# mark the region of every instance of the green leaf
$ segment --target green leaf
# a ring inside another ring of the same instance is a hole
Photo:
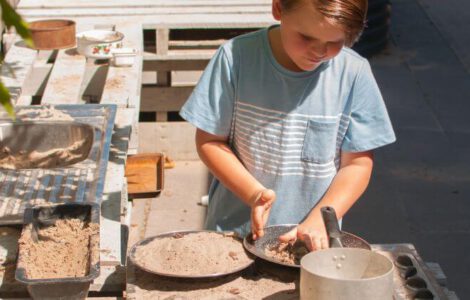
[[[8,89],[2,84],[4,83],[0,82],[0,102],[10,117],[14,120],[15,120],[15,112],[13,106],[11,102],[11,98]]]
[[[15,12],[15,11],[6,0],[0,0],[0,5],[2,12],[2,19],[7,27],[7,28],[14,27],[16,31],[23,39],[28,46],[33,47],[33,43],[31,34],[28,28],[28,24],[22,19],[20,15]]]

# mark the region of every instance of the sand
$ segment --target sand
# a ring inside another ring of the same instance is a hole
[[[58,110],[51,106],[41,106],[41,108],[35,109],[22,109],[16,113],[16,117],[20,120],[24,121],[47,120],[74,121],[73,117],[59,110]]]
[[[299,270],[297,269],[284,267],[260,261],[256,263],[242,272],[227,276],[208,279],[191,279],[171,278],[149,274],[131,266],[129,272],[131,275],[128,279],[128,300],[156,299],[193,300],[199,299],[252,300],[264,299],[289,300],[299,299]]]
[[[295,265],[300,265],[300,261],[303,256],[310,253],[304,244],[300,242],[297,242],[293,244],[287,243],[281,243],[265,248],[265,255],[277,261],[288,264]]]
[[[74,277],[82,277],[88,274],[90,262],[96,259],[91,257],[89,252],[90,246],[90,236],[99,234],[99,225],[94,223],[91,224],[85,223],[79,219],[58,219],[54,225],[40,229],[38,233],[39,239],[37,243],[32,240],[30,226],[28,230],[24,230],[19,241],[19,249],[20,254],[19,259],[18,266],[25,268],[27,278],[32,279],[59,278]],[[98,245],[91,245],[92,248]]]
[[[279,300],[292,300],[299,299],[299,290],[295,288],[298,283],[292,282],[284,282],[271,278],[258,276],[252,277],[239,277],[230,281],[226,280],[219,280],[208,283],[206,282],[198,282],[188,283],[182,282],[176,283],[164,278],[155,278],[149,277],[146,283],[142,283],[145,279],[139,281],[139,286],[135,292],[128,296],[128,299],[133,300],[155,299],[202,300],[224,299],[225,300],[239,300],[243,299],[248,300],[274,299]]]
[[[155,239],[147,244],[137,248],[135,255],[135,261],[146,269],[162,274],[162,273],[183,276],[202,276],[206,275],[233,272],[249,265],[252,261],[246,253],[241,242],[232,235],[210,232],[200,232],[198,233],[181,234],[174,236]]]
[[[7,147],[0,148],[0,168],[9,169],[41,168],[51,168],[70,165],[75,163],[84,159],[84,148],[86,145],[86,140],[84,139],[74,143],[66,148],[56,148],[43,152],[33,151],[28,153],[24,151],[18,151],[18,153],[11,153],[11,150]]]

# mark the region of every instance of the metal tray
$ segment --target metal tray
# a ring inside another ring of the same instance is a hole
[[[164,233],[151,237],[142,240],[135,244],[131,249],[129,253],[129,258],[134,265],[147,272],[158,275],[168,277],[197,279],[198,278],[214,278],[236,273],[246,269],[255,261],[250,259],[248,263],[239,267],[228,272],[222,273],[207,274],[199,275],[177,275],[163,271],[159,272],[154,270],[151,270],[139,264],[136,260],[135,254],[138,247],[145,245],[156,239],[159,239],[167,237],[172,237],[176,235],[183,235],[193,233],[208,232],[220,234],[220,235],[233,234],[232,232],[221,232],[206,230],[190,230],[186,231],[177,231]]]
[[[33,150],[46,151],[51,147],[62,147],[70,145],[78,139],[87,138],[87,143],[83,150],[82,160],[69,165],[55,167],[11,170],[0,168],[0,206],[6,208],[0,211],[0,225],[22,224],[25,207],[46,203],[66,203],[101,202],[112,137],[117,106],[110,104],[83,104],[81,105],[21,106],[15,108],[17,112],[18,120],[13,122],[5,112],[0,112],[0,147],[7,146],[13,151],[20,150]],[[71,121],[63,121],[50,119],[50,108],[71,117]]]
[[[273,246],[279,243],[278,237],[286,233],[294,228],[298,224],[285,224],[281,225],[275,225],[266,227],[264,231],[264,236],[259,239],[255,241],[252,238],[251,234],[247,235],[243,240],[243,244],[246,250],[256,256],[264,260],[280,265],[295,268],[300,268],[300,264],[291,264],[282,262],[274,259],[265,255],[265,249]],[[341,239],[344,246],[350,248],[361,248],[371,250],[370,246],[367,242],[360,238],[352,234],[342,231],[342,235]]]
[[[39,279],[31,279],[27,278],[27,271],[22,258],[27,254],[23,248],[19,246],[17,266],[15,273],[16,280],[25,284],[30,295],[34,299],[86,299],[91,282],[100,275],[99,244],[100,234],[98,232],[91,236],[89,245],[90,257],[88,268],[88,274],[82,277],[49,278]],[[96,203],[66,203],[43,206],[29,207],[25,210],[23,231],[30,231],[31,235],[37,235],[37,231],[40,227],[53,225],[57,219],[76,218],[80,219],[87,223],[92,223],[99,224],[100,220],[100,206]]]

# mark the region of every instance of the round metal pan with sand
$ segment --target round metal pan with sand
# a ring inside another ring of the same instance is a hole
[[[264,236],[255,241],[252,238],[251,233],[246,237],[243,242],[245,249],[254,255],[260,258],[280,265],[297,268],[300,268],[300,260],[302,256],[308,253],[308,250],[302,249],[302,245],[296,244],[287,246],[290,248],[284,250],[296,252],[292,254],[293,258],[289,260],[284,259],[285,255],[274,255],[277,249],[282,250],[278,238],[298,225],[294,224],[285,224],[283,225],[275,225],[266,227],[264,231]],[[354,248],[371,249],[369,244],[362,239],[352,234],[342,231],[341,232],[341,240],[343,247],[350,248]]]
[[[222,276],[242,271],[251,265],[253,261],[245,250],[241,240],[232,233],[225,232],[205,231],[180,231],[160,234],[140,241],[131,248],[129,257],[133,264],[146,271],[155,274],[168,277],[191,278],[206,278]]]

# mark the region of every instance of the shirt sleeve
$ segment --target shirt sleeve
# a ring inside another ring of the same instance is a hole
[[[341,150],[347,152],[359,152],[371,150],[394,142],[396,139],[390,119],[383,99],[368,62],[366,60],[357,76],[352,88],[349,101],[351,106],[350,121],[342,145]]]
[[[182,108],[180,112],[181,117],[203,131],[220,136],[228,136],[230,132],[233,112],[235,93],[236,79],[234,75],[233,62],[231,55],[229,56],[222,45],[218,50],[208,64],[199,81],[189,98]]]

